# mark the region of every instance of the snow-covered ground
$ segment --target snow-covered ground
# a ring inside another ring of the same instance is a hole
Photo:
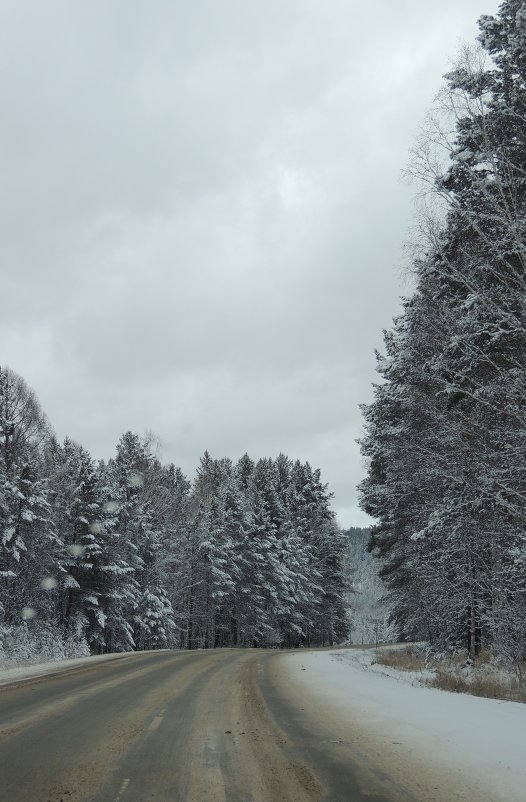
[[[476,782],[493,802],[526,802],[526,704],[482,698],[423,687],[419,684],[421,676],[373,664],[374,650],[350,650],[296,653],[287,657],[299,688],[322,696],[325,703],[354,721],[364,722],[372,731],[385,739],[386,750],[396,754],[399,749],[422,764],[434,766],[438,776],[457,778],[461,790],[463,781]],[[458,798],[470,799],[468,792],[459,791]]]
[[[0,669],[0,686],[41,676],[59,673],[72,669],[80,668],[85,665],[92,665],[97,662],[125,658],[132,653],[116,653],[99,656],[91,656],[79,658],[61,660],[31,665],[19,666],[12,668]]]
[[[349,663],[364,670],[390,677],[414,685],[419,685],[426,686],[435,676],[435,672],[429,669],[425,669],[417,671],[412,671],[402,670],[375,662],[376,655],[386,651],[399,650],[404,652],[407,648],[407,644],[397,644],[388,646],[380,646],[376,648],[354,649],[350,651],[332,653],[335,660],[339,660],[344,659]]]

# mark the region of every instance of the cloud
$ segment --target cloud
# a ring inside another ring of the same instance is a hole
[[[345,526],[357,521],[355,485],[364,471],[355,440],[361,430],[358,404],[371,398],[375,349],[399,306],[401,246],[411,217],[411,191],[398,180],[419,124],[461,35],[473,39],[479,3],[385,2],[370,7],[336,0],[328,5],[312,0],[161,2],[128,4],[113,0],[86,4],[55,2],[32,6],[6,1],[0,13],[0,90],[2,94],[0,233],[3,266],[0,305],[1,358],[32,383],[60,436],[71,435],[98,456],[108,457],[123,430],[152,428],[164,442],[164,455],[191,473],[205,447],[218,456],[269,455],[282,451],[321,467]]]

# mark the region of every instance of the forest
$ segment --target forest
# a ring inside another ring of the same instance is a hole
[[[378,355],[379,381],[372,404],[364,406],[366,429],[361,445],[370,468],[360,490],[363,508],[377,521],[368,546],[380,561],[380,572],[388,588],[391,619],[405,638],[429,641],[436,650],[467,650],[473,656],[485,651],[519,665],[526,656],[526,84],[526,5],[519,0],[506,0],[496,16],[481,16],[477,47],[465,47],[449,75],[414,149],[410,171],[422,188],[412,271],[415,288],[390,331],[385,332],[385,352]]]
[[[151,437],[126,432],[118,442],[114,458],[96,463],[84,447],[69,439],[59,444],[34,392],[18,374],[6,367],[0,369],[0,644],[4,654],[20,659],[45,654],[57,657],[170,647],[190,649],[235,646],[269,646],[328,645],[345,639],[349,630],[344,597],[344,556],[347,543],[330,510],[330,494],[317,469],[283,455],[252,461],[246,453],[237,463],[203,454],[193,483],[174,464],[162,465]]]
[[[367,542],[384,586],[363,556],[363,532],[343,533],[337,525],[319,469],[285,456],[233,460],[204,454],[191,481],[173,464],[162,463],[153,437],[124,432],[111,459],[97,461],[75,440],[59,442],[31,387],[9,367],[0,367],[0,653],[20,656],[45,653],[60,656],[160,648],[212,648],[226,646],[292,647],[343,643],[354,636],[358,642],[386,638],[428,642],[435,652],[489,653],[520,668],[526,656],[526,5],[523,0],[504,0],[495,16],[480,17],[478,43],[462,49],[420,132],[407,172],[419,189],[410,253],[412,290],[384,338],[383,352],[377,354],[378,380],[371,403],[363,405],[365,429],[359,444],[368,472],[359,489],[362,508],[375,522]]]

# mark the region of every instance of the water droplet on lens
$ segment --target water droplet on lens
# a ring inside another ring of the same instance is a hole
[[[142,487],[144,484],[144,478],[142,474],[137,472],[135,472],[130,475],[128,482],[128,487]]]
[[[40,584],[41,584],[41,588],[45,590],[52,590],[56,588],[58,584],[57,580],[53,577],[46,577],[44,578],[43,578]]]
[[[30,620],[34,618],[37,614],[35,609],[31,607],[24,607],[22,610],[21,614],[23,619],[26,620]]]

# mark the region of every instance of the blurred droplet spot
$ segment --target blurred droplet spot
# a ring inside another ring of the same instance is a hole
[[[144,478],[142,474],[137,472],[135,472],[130,475],[128,482],[128,486],[136,488],[144,486]]]

